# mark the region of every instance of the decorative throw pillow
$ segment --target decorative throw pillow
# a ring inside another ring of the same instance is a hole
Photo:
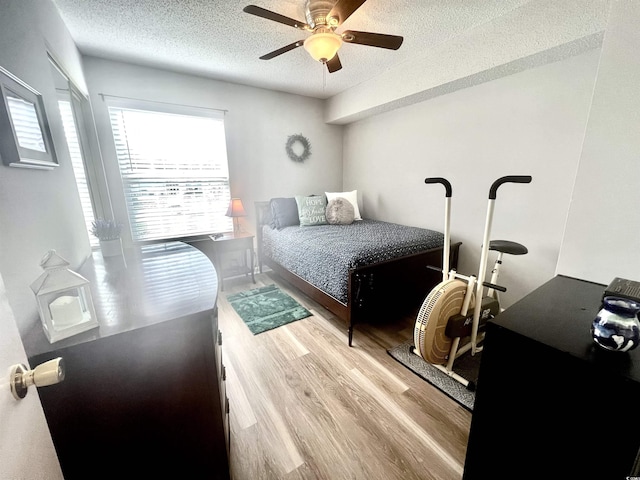
[[[352,205],[354,209],[354,220],[362,220],[358,206],[357,197],[357,190],[354,190],[350,192],[326,192],[327,201],[330,201],[335,198],[341,197],[349,201]]]
[[[299,225],[298,207],[296,201],[292,196],[288,198],[274,198],[270,200],[272,220],[272,227],[279,230],[285,227],[290,226]]]
[[[327,223],[335,225],[344,225],[351,224],[354,220],[354,210],[353,206],[349,201],[342,197],[338,197],[329,201],[325,212]]]
[[[295,198],[298,208],[298,213],[301,226],[310,226],[327,224],[325,213],[327,202],[326,197],[322,195],[316,196],[296,196]]]

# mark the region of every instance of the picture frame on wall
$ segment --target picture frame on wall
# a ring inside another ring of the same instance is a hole
[[[45,112],[43,99],[41,94],[7,70],[0,66],[0,157],[6,166],[41,169],[53,169],[58,163],[53,146],[51,133]]]

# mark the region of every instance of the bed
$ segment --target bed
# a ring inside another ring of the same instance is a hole
[[[348,345],[352,346],[354,325],[365,321],[372,322],[416,313],[428,293],[442,278],[442,274],[426,266],[442,267],[443,233],[431,230],[368,219],[358,220],[348,224],[320,224],[302,227],[294,222],[274,222],[274,202],[291,199],[271,199],[270,201],[256,202],[256,233],[259,271],[266,265],[278,275],[329,310],[347,325]],[[460,243],[451,246],[451,268],[456,268]]]

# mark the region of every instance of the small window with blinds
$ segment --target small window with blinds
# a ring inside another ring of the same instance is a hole
[[[89,144],[89,131],[85,117],[84,111],[90,108],[88,100],[75,86],[54,59],[49,57],[51,74],[56,89],[59,111],[78,192],[81,204],[84,221],[91,247],[98,247],[99,241],[91,232],[96,213],[104,212],[103,205],[97,192],[98,188],[95,172],[95,162],[92,162],[91,151]]]
[[[58,165],[56,156],[52,146],[51,134],[45,113],[43,100],[40,93],[0,66],[0,155],[6,165],[17,167],[50,169]]]
[[[58,101],[61,116],[65,135],[80,199],[86,228],[88,233],[92,231],[92,224],[95,219],[92,203],[92,199],[90,189],[85,170],[85,164],[84,155],[74,114],[74,110],[71,101],[71,97],[67,95],[69,99],[63,98]],[[96,247],[100,244],[95,235],[89,234],[90,246]]]
[[[14,124],[15,132],[19,147],[36,151],[42,153],[46,152],[45,144],[36,109],[35,104],[22,98],[8,90],[6,96],[9,112]]]
[[[231,219],[225,215],[230,199],[228,167],[223,113],[204,109],[184,108],[107,98],[118,163],[122,180],[132,237],[133,241],[145,241],[171,239],[222,232],[231,230]]]

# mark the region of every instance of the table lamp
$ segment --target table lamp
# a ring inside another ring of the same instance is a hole
[[[233,218],[234,224],[234,234],[240,233],[239,222],[238,217],[246,216],[246,214],[242,202],[240,198],[231,198],[228,209],[225,215]]]

